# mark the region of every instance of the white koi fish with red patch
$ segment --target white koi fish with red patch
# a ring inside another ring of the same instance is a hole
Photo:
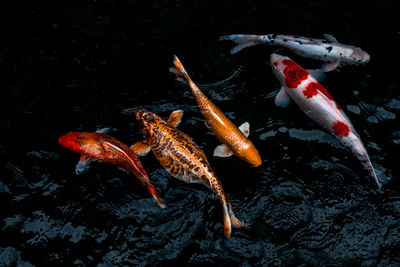
[[[282,107],[286,107],[292,99],[305,114],[322,126],[339,139],[344,146],[350,149],[375,180],[378,186],[381,187],[380,183],[377,178],[367,152],[359,136],[348,118],[340,107],[336,103],[332,97],[328,92],[312,75],[289,58],[276,54],[272,54],[270,61],[273,71],[275,75],[281,83],[282,87],[275,99],[275,105]]]
[[[333,70],[342,63],[351,64],[367,63],[370,59],[370,55],[360,48],[353,46],[339,43],[334,36],[327,34],[323,35],[324,39],[320,39],[297,36],[272,34],[266,35],[255,35],[235,34],[233,35],[220,36],[220,40],[231,40],[237,44],[237,46],[230,50],[232,54],[236,53],[244,48],[260,44],[280,45],[289,49],[295,53],[304,57],[320,60],[327,62],[321,67],[321,71],[328,72]]]

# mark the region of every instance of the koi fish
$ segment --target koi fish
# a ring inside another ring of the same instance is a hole
[[[298,55],[309,58],[325,61],[327,62],[321,68],[322,71],[327,72],[332,71],[342,63],[353,64],[367,63],[370,59],[370,55],[360,48],[353,46],[339,43],[334,36],[327,34],[323,35],[324,39],[319,39],[296,36],[271,34],[267,35],[251,35],[236,34],[232,35],[221,36],[219,40],[231,40],[237,44],[237,46],[230,50],[232,54],[236,53],[244,48],[260,44],[264,44],[279,45],[288,48]]]
[[[276,54],[272,54],[270,61],[273,71],[275,75],[281,83],[282,87],[275,99],[275,105],[282,107],[286,107],[293,100],[305,114],[315,121],[339,139],[342,144],[351,150],[356,157],[360,160],[362,164],[369,172],[379,187],[382,187],[377,178],[369,157],[367,152],[357,132],[347,116],[324,87],[311,75],[304,69],[289,58]]]
[[[167,122],[163,121],[159,116],[146,110],[139,110],[136,114],[136,118],[140,121],[143,126],[144,141],[135,144],[130,148],[139,155],[146,155],[151,149],[159,162],[167,171],[171,175],[186,182],[198,183],[202,183],[211,189],[220,199],[223,205],[224,219],[224,233],[226,237],[231,237],[231,225],[238,227],[245,226],[233,214],[231,206],[226,197],[221,183],[211,168],[209,163],[202,149],[186,134],[176,128],[180,122],[184,112],[181,110],[174,111],[170,116]]]
[[[165,205],[162,200],[158,197],[158,193],[154,187],[150,182],[148,176],[139,159],[128,146],[124,144],[115,138],[103,133],[95,132],[97,133],[89,132],[72,132],[60,137],[58,141],[60,145],[82,155],[81,158],[76,167],[76,174],[81,174],[88,169],[89,164],[91,160],[95,160],[99,161],[112,163],[120,166],[127,170],[138,178],[140,182],[149,192],[158,205],[163,208]]]
[[[189,84],[192,91],[195,96],[196,101],[205,119],[206,125],[215,135],[219,141],[224,144],[218,146],[214,151],[214,156],[223,157],[228,157],[234,154],[234,155],[256,167],[261,165],[262,161],[258,151],[253,144],[247,137],[249,136],[249,123],[245,121],[238,129],[222,112],[222,111],[205,96],[191,79],[187,72],[185,70],[182,64],[176,56],[174,56],[174,64],[176,68],[170,68],[170,71],[174,73],[178,78],[180,80]]]

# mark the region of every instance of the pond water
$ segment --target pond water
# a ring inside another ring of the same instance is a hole
[[[267,265],[272,266],[400,266],[400,184],[399,180],[400,126],[399,59],[400,32],[396,21],[400,8],[398,1],[310,1],[306,3],[285,1],[124,1],[81,1],[77,2],[29,1],[23,4],[9,1],[3,5],[2,23],[9,31],[0,44],[1,105],[2,109],[0,150],[1,154],[0,191],[0,266],[162,266],[176,264],[183,266],[214,264],[225,266]],[[140,159],[167,207],[161,210],[134,177],[110,164],[94,163],[89,171],[79,177],[73,173],[80,156],[61,147],[57,142],[58,137],[72,131],[94,131],[106,127],[111,128],[111,135],[129,145],[143,139],[135,114],[142,107],[154,112],[166,119],[173,110],[181,109],[185,111],[179,129],[191,136],[204,151],[231,201],[236,216],[251,225],[233,231],[230,239],[223,236],[222,208],[218,199],[204,185],[184,183],[171,177],[151,154]],[[323,33],[330,33],[343,43],[359,46],[371,54],[371,62],[360,66],[343,66],[327,75],[323,84],[350,118],[364,143],[383,186],[380,191],[355,157],[332,136],[311,120],[294,104],[282,110],[273,104],[280,85],[268,64],[270,54],[277,51],[290,57],[306,68],[317,67],[322,63],[294,55],[289,50],[271,46],[259,46],[246,49],[235,55],[228,54],[234,43],[218,41],[219,36],[234,33],[279,33],[321,38]],[[219,142],[207,128],[191,92],[168,71],[174,54],[178,56],[193,79],[207,96],[238,126],[247,120],[250,124],[250,138],[258,149],[263,160],[261,167],[253,168],[236,157],[216,158],[211,155]]]

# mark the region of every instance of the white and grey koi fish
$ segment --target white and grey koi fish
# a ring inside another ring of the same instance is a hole
[[[350,64],[354,64],[367,63],[370,59],[370,55],[360,48],[353,46],[339,43],[334,36],[327,34],[323,35],[324,39],[317,39],[298,36],[272,34],[266,35],[255,35],[235,34],[233,35],[220,36],[220,40],[231,40],[237,44],[237,46],[230,50],[232,54],[236,53],[244,48],[260,44],[280,45],[289,49],[295,53],[304,57],[320,60],[327,62],[321,68],[322,71],[327,72],[334,70],[338,65],[343,63]]]
[[[315,121],[339,139],[344,146],[350,149],[353,153],[361,162],[375,180],[378,186],[381,187],[380,183],[377,178],[367,152],[360,138],[349,119],[327,91],[309,72],[301,67],[289,58],[276,54],[272,54],[270,61],[273,71],[275,75],[281,83],[282,87],[275,99],[275,105],[282,107],[286,107],[292,99],[305,114]]]

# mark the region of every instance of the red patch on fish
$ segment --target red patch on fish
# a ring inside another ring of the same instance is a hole
[[[312,97],[317,95],[318,94],[318,90],[321,85],[319,83],[315,82],[310,82],[303,91],[304,96],[306,96],[308,98],[312,98]]]
[[[338,105],[336,105],[336,106],[338,110],[342,110],[342,108]]]
[[[285,65],[287,65],[283,71],[285,78],[286,85],[290,88],[297,88],[300,83],[308,78],[308,72],[304,69],[291,60],[286,59],[281,62]]]
[[[349,135],[350,131],[349,126],[345,123],[341,121],[337,121],[332,124],[332,129],[334,132],[337,137],[342,138]]]
[[[77,137],[78,137],[80,133],[78,132],[73,132],[71,133],[70,133],[60,137],[58,140],[59,144],[63,146],[64,147],[68,148],[78,153],[82,153],[83,151],[81,147],[77,142]]]
[[[276,68],[278,64],[279,63],[275,62],[273,64]]]

